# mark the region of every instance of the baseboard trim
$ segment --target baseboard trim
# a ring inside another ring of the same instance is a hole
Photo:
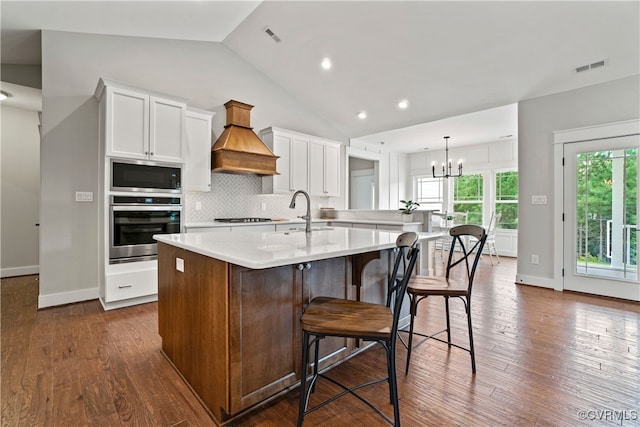
[[[39,265],[32,265],[34,266],[29,266],[6,268],[0,269],[0,278],[4,278],[20,276],[39,274]]]
[[[150,295],[128,299],[109,302],[105,302],[101,297],[99,300],[104,310],[106,311],[114,309],[122,308],[134,305],[142,304],[147,303],[154,302],[158,300],[158,296],[159,295],[155,294]]]
[[[516,277],[516,284],[523,284],[540,287],[554,289],[554,290],[563,291],[561,280],[559,284],[553,279],[534,276],[530,276],[517,274]]]
[[[99,291],[97,287],[93,288],[44,295],[39,295],[38,300],[38,308],[44,308],[67,304],[89,300],[97,299],[99,295]]]

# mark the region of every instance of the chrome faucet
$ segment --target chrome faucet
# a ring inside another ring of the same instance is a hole
[[[311,233],[311,226],[310,203],[310,198],[307,192],[299,190],[294,193],[291,201],[289,207],[290,209],[294,209],[296,205],[296,198],[299,194],[303,194],[306,198],[307,204],[307,210],[305,216],[297,216],[300,218],[306,220],[306,226],[305,233]]]

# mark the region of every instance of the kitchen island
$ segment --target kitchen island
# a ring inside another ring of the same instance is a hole
[[[216,422],[221,425],[262,402],[296,385],[301,377],[301,335],[299,319],[306,304],[314,297],[320,295],[382,303],[386,295],[386,285],[398,233],[388,231],[322,227],[307,235],[304,231],[192,233],[154,236],[158,242],[158,319],[163,351],[206,406]],[[321,349],[321,368],[337,363],[363,348],[361,343],[342,338],[327,338]],[[421,233],[422,241],[437,238],[439,233]]]

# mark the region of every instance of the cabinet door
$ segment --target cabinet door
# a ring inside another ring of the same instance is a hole
[[[308,163],[309,171],[309,194],[319,196],[328,196],[337,197],[340,193],[339,185],[340,161],[340,146],[329,142],[314,140],[309,141],[309,159]]]
[[[149,125],[149,95],[119,88],[107,88],[105,137],[106,143],[106,155],[138,159],[147,159],[148,155]]]
[[[183,147],[184,145],[184,127],[186,107],[185,104],[160,98],[150,97],[150,109],[149,158],[153,160],[178,163],[184,163]]]
[[[229,325],[230,349],[229,379],[230,413],[234,414],[275,394],[299,380],[300,364],[300,344],[295,331],[299,330],[301,290],[300,286],[302,273],[292,265],[260,270],[254,270],[232,265],[231,273]]]
[[[186,149],[184,173],[184,189],[188,191],[211,191],[211,143],[212,139],[211,130],[211,124],[212,116],[195,112],[187,111],[185,116],[186,126]]]
[[[273,153],[281,157],[279,157],[276,162],[276,168],[280,175],[275,175],[272,177],[273,181],[273,193],[289,193],[294,190],[291,184],[291,162],[292,160],[290,154],[293,141],[293,137],[286,134],[273,134]]]
[[[310,195],[321,196],[325,196],[325,184],[324,180],[325,160],[325,145],[323,141],[311,140],[309,144],[308,168],[309,172],[309,191]]]
[[[292,141],[290,149],[290,191],[303,190],[308,191],[308,151],[309,139],[299,136],[295,136]]]
[[[340,147],[338,144],[326,143],[325,148],[325,159],[324,163],[325,169],[324,171],[325,175],[325,195],[335,197],[340,195],[339,179],[340,173]]]

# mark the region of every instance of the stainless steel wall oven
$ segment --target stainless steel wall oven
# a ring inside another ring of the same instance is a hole
[[[157,258],[157,243],[152,236],[156,234],[163,234],[180,233],[182,224],[182,205],[180,197],[147,196],[141,195],[139,196],[111,196],[110,213],[110,235],[109,253],[110,263],[137,261]]]

